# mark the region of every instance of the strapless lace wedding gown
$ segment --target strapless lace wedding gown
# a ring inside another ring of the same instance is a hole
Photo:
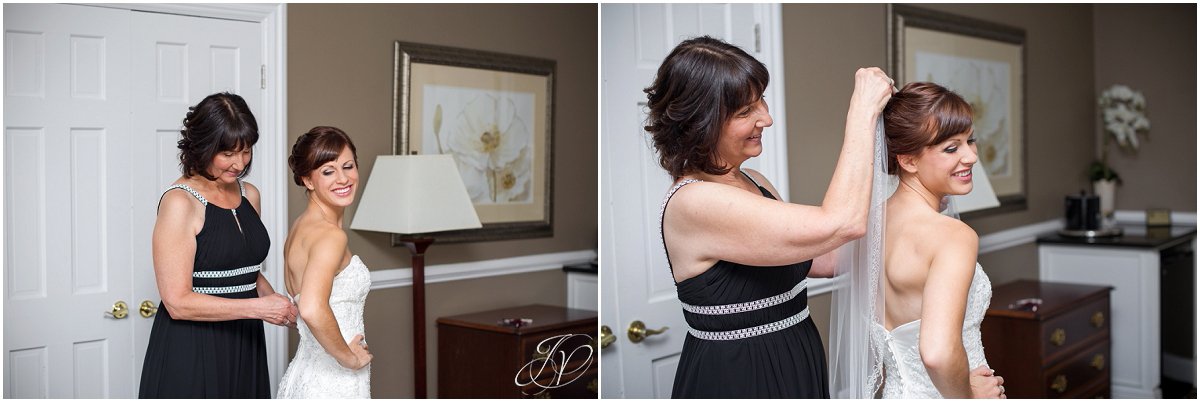
[[[331,399],[370,398],[370,365],[358,370],[351,370],[342,366],[322,348],[303,320],[298,318],[297,326],[300,336],[298,348],[279,385],[278,398]],[[349,264],[334,277],[329,302],[340,329],[344,342],[349,342],[356,334],[364,334],[363,313],[364,303],[371,286],[370,273],[358,256],[353,256]]]
[[[927,399],[943,398],[933,384],[922,361],[919,348],[920,319],[898,326],[889,332],[879,325],[874,328],[881,333],[880,339],[886,344],[882,346],[885,376],[883,388],[883,397],[887,399]],[[992,293],[991,281],[977,262],[967,298],[962,337],[968,360],[968,369],[972,370],[986,363],[981,337],[980,325],[989,306]]]

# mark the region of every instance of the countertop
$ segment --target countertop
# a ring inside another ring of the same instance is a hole
[[[1164,227],[1148,227],[1144,225],[1118,225],[1123,231],[1123,235],[1111,237],[1083,238],[1063,236],[1057,233],[1042,235],[1037,238],[1037,244],[1076,245],[1092,245],[1114,247],[1145,248],[1162,250],[1194,239],[1196,235],[1196,227],[1179,225]]]

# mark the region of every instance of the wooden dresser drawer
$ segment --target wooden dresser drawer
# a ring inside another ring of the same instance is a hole
[[[1045,371],[1045,391],[1049,397],[1064,398],[1086,398],[1085,392],[1095,387],[1109,377],[1110,372],[1108,364],[1110,357],[1111,344],[1106,340],[1066,359]]]
[[[569,355],[576,351],[576,355],[586,354],[586,350],[579,348],[589,345],[593,346],[592,350],[597,350],[592,343],[596,329],[594,325],[586,325],[569,327],[556,330],[546,331],[521,338],[522,348],[521,360],[527,362],[543,356],[548,349],[555,353],[564,352]],[[538,344],[542,344],[542,351],[538,350]]]
[[[1042,325],[1041,337],[1043,350],[1047,360],[1057,360],[1061,355],[1072,353],[1080,347],[1095,342],[1095,338],[1108,337],[1109,327],[1109,300],[1107,298],[1093,301],[1083,306],[1075,308],[1068,312],[1048,320]]]
[[[589,348],[582,348],[597,331],[597,312],[552,306],[532,305],[438,318],[438,398],[524,398],[553,397],[596,398],[598,394],[587,387],[598,377],[596,355],[589,355]],[[537,345],[546,340],[544,351],[551,350],[554,362],[532,370],[538,378],[536,383],[531,382],[531,377],[523,367],[531,363],[538,366]],[[529,319],[529,323],[518,327],[502,324],[505,319]],[[551,385],[549,391],[533,395],[542,387],[536,384]],[[556,338],[563,335],[579,335]],[[561,372],[561,378],[553,378]]]
[[[563,384],[552,388],[547,388],[534,384],[527,385],[522,388],[522,398],[530,398],[561,399],[565,398],[584,399],[597,399],[599,387],[598,376],[598,366],[594,364],[581,374],[577,373],[564,374]],[[546,373],[543,377],[539,378],[538,383],[543,384],[554,384],[553,373]],[[567,369],[568,373],[573,370]]]
[[[1008,398],[1086,398],[1109,395],[1111,383],[1111,333],[1109,320],[1111,287],[1022,280],[995,287],[990,307],[981,327],[986,357],[991,368],[1004,378]],[[1035,309],[1024,301],[1041,300]]]

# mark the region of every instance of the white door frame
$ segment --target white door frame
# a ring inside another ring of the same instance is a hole
[[[260,136],[255,157],[260,166],[285,167],[288,153],[286,99],[286,27],[286,4],[131,4],[85,4],[87,5],[140,11],[157,12],[188,16],[218,18],[259,23],[261,28],[261,42],[263,54],[265,89],[261,89],[263,106],[256,118],[259,124]],[[256,183],[262,195],[260,203],[269,236],[280,246],[287,235],[288,227],[287,197],[289,180],[286,169],[260,169],[263,183]],[[288,362],[288,330],[268,324],[265,329],[268,365],[273,396]],[[273,247],[265,262],[267,268],[263,274],[277,291],[283,287],[283,257],[279,247]]]

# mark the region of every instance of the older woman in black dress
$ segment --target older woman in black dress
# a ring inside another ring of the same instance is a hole
[[[139,393],[140,398],[270,398],[263,320],[276,325],[288,325],[296,321],[297,310],[286,296],[276,293],[261,272],[271,242],[259,215],[260,194],[256,187],[241,180],[250,169],[253,147],[259,137],[256,122],[246,102],[237,94],[219,93],[208,96],[188,111],[178,144],[182,174],[162,195],[153,234],[153,253],[155,276],[162,302],[153,325],[143,367]]]
[[[662,165],[676,180],[662,204],[662,237],[689,329],[676,374],[672,397],[726,398],[731,397],[829,398],[826,360],[817,327],[808,319],[807,276],[830,277],[833,273],[832,250],[864,234],[870,193],[874,133],[879,115],[893,91],[893,82],[878,68],[858,69],[847,118],[842,149],[830,184],[820,207],[783,202],[771,183],[758,172],[740,167],[743,162],[762,153],[761,135],[773,122],[763,93],[770,79],[764,65],[737,47],[707,36],[681,42],[665,59],[647,92],[649,112],[647,131],[651,134]]]

